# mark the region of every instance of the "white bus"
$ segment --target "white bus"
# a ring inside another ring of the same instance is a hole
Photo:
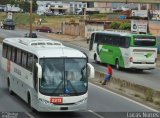
[[[4,77],[8,86],[8,89],[10,93],[14,92],[19,96],[26,102],[27,102],[32,110],[43,111],[43,112],[48,111],[74,111],[85,110],[87,107],[88,85],[88,78],[94,78],[94,69],[92,65],[88,63],[88,59],[86,55],[82,52],[75,49],[64,46],[60,42],[47,39],[39,38],[34,39],[32,38],[7,38],[3,40],[2,59],[1,61],[3,70]]]
[[[89,47],[89,52],[90,58],[95,60],[95,62],[108,63],[106,64],[116,65],[114,66],[118,69],[123,68],[137,69],[140,71],[142,71],[146,69],[154,69],[156,66],[157,52],[156,41],[156,37],[152,35],[148,34],[134,34],[126,32],[114,31],[97,31],[93,33],[92,33],[90,42]]]

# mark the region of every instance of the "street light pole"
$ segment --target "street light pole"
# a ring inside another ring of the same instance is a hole
[[[30,30],[29,37],[32,37],[32,0],[30,0]]]

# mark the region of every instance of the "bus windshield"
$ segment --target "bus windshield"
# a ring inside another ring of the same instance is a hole
[[[134,45],[137,46],[155,46],[156,44],[156,37],[152,36],[134,36]]]
[[[61,58],[44,58],[40,59],[40,64],[42,67],[42,79],[40,79],[39,89],[42,94],[47,95],[53,96],[54,95],[58,96],[69,95],[79,95],[83,94],[87,92],[88,85],[87,82],[88,82],[86,72],[86,68],[87,60],[84,58],[78,59],[80,58],[71,58],[67,59]]]

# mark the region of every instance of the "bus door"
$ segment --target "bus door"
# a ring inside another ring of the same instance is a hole
[[[95,33],[92,33],[91,38],[89,44],[89,55],[90,59],[94,59],[94,52],[95,54],[94,48],[94,44],[95,46],[94,41],[95,37]]]

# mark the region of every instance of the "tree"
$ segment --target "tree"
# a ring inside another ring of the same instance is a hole
[[[19,2],[19,6],[22,10],[23,9],[24,12],[30,12],[30,2],[26,1],[21,1],[23,2]],[[35,12],[37,10],[38,6],[36,2],[38,2],[36,0],[32,0],[32,11]]]
[[[33,12],[37,11],[38,5],[37,4],[37,0],[33,0],[33,5],[32,10]]]
[[[3,5],[9,4],[10,0],[0,0],[0,4]]]

